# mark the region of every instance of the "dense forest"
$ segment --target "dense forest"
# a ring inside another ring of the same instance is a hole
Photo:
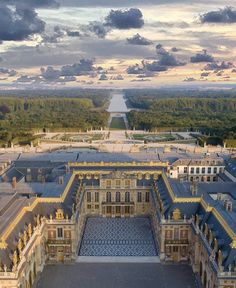
[[[69,88],[65,89],[57,89],[51,90],[53,89],[33,90],[6,90],[0,91],[0,97],[6,97],[29,98],[76,98],[83,99],[81,98],[91,99],[95,108],[103,108],[108,105],[109,101],[108,102],[110,95],[110,90],[100,89],[81,89],[75,88],[67,89]]]
[[[131,128],[142,129],[153,131],[158,130],[199,130],[205,134],[217,137],[219,145],[225,141],[225,140],[231,143],[230,145],[235,142],[236,138],[236,97],[234,90],[224,91],[224,93],[212,91],[203,92],[196,91],[192,92],[188,91],[188,97],[186,96],[186,91],[182,91],[184,96],[180,97],[180,91],[172,92],[171,97],[167,97],[171,92],[166,92],[167,94],[164,98],[160,91],[156,92],[145,90],[141,93],[140,89],[135,97],[135,90],[128,90],[128,93],[126,90],[126,96],[129,106],[140,110],[133,110],[128,114],[128,118]]]
[[[100,107],[95,105],[93,99],[83,98],[82,99],[78,98],[34,97],[32,98],[0,97],[0,143],[3,147],[5,144],[10,145],[10,142],[24,144],[35,140],[33,133],[39,130],[43,132],[48,130],[53,131],[63,131],[67,129],[72,129],[75,131],[85,131],[88,129],[99,129],[107,125],[109,114],[104,109],[100,110],[96,108]],[[100,105],[105,105],[101,103]]]

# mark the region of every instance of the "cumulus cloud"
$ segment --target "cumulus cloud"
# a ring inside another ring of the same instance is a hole
[[[43,34],[42,37],[42,42],[47,43],[58,43],[61,38],[65,35],[64,31],[58,26],[55,26],[52,33],[48,34]]]
[[[123,76],[119,74],[120,75],[118,75],[111,77],[111,80],[114,80],[119,81],[124,80]]]
[[[41,68],[41,76],[42,76],[44,80],[48,81],[67,82],[74,81],[76,80],[75,76],[89,75],[94,72],[95,68],[93,65],[95,61],[88,59],[82,59],[78,61],[78,62],[71,65],[65,65],[58,69],[53,68],[55,67],[49,66],[46,68]]]
[[[97,36],[97,37],[102,39],[106,37],[106,35],[113,29],[107,25],[106,24],[105,22],[97,21],[92,21],[87,25],[82,25],[80,28],[84,36],[91,36],[92,34]]]
[[[129,8],[131,9],[123,10],[111,10],[109,14],[106,18],[105,21],[107,26],[109,26],[113,28],[122,29],[141,28],[144,24],[143,15],[140,9],[134,8]]]
[[[196,79],[192,77],[187,77],[182,81],[187,82],[193,82],[197,80],[198,79]]]
[[[230,62],[226,62],[224,61],[222,62],[216,62],[208,63],[204,68],[204,70],[209,71],[214,70],[218,71],[221,70],[234,68],[234,64]]]
[[[203,50],[202,53],[198,53],[194,56],[192,56],[190,60],[192,64],[193,63],[209,62],[214,62],[214,57],[206,53],[208,52],[205,50]]]
[[[2,67],[0,67],[0,74],[8,74],[8,76],[13,77],[18,73],[15,71],[15,70]]]
[[[76,64],[62,66],[61,71],[61,76],[76,76],[87,75],[95,69],[93,65],[94,63],[94,61],[89,59],[81,59],[79,62],[75,63]]]
[[[107,75],[104,73],[100,75],[99,80],[100,81],[107,81],[108,79]]]
[[[30,83],[38,81],[40,81],[40,77],[38,76],[34,76],[32,77],[27,75],[23,75],[19,77],[16,81],[18,83]]]
[[[143,45],[145,46],[153,44],[151,43],[153,42],[147,39],[148,38],[142,37],[138,32],[137,34],[130,38],[127,38],[127,42],[128,44],[137,45]]]
[[[67,30],[67,32],[66,30],[67,36],[72,37],[77,37],[81,36],[81,33],[79,31],[75,31]]]
[[[145,73],[145,71],[143,67],[139,67],[141,66],[137,64],[133,65],[132,65],[127,68],[127,73],[130,74],[140,74]]]
[[[201,75],[201,77],[207,77],[211,74],[208,72],[202,72]]]
[[[19,41],[24,40],[35,34],[44,32],[45,26],[45,22],[38,18],[37,13],[31,8],[26,7],[16,6],[16,8],[10,8],[5,5],[0,5],[0,41]]]
[[[203,23],[236,23],[236,10],[232,7],[226,7],[223,9],[221,9],[217,11],[211,11],[200,15],[200,21]]]
[[[161,44],[158,44],[156,47],[156,51],[158,59],[157,63],[154,64],[156,64],[158,63],[161,68],[161,66],[168,67],[172,67],[181,66],[185,64],[181,62],[175,58],[175,56],[170,53],[165,49],[163,47]]]

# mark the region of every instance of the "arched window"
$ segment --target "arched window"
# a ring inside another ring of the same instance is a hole
[[[106,202],[110,203],[111,201],[111,192],[107,192],[106,197]]]
[[[125,192],[125,202],[130,202],[130,192]]]
[[[116,202],[120,202],[121,200],[121,196],[120,192],[116,192]]]

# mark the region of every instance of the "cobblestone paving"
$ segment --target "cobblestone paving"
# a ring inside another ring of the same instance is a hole
[[[110,218],[88,218],[87,221],[79,255],[82,256],[156,256],[157,252],[152,234],[152,230],[149,218],[145,218],[118,218],[114,219]]]
[[[140,264],[128,263],[123,264],[117,263],[97,264],[93,263],[77,263],[73,265],[54,265],[46,266],[38,282],[37,288],[115,288],[193,288],[197,287],[196,284],[195,279],[190,266],[184,265],[149,264],[145,263]]]

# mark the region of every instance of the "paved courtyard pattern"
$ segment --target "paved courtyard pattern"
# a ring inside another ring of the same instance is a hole
[[[86,224],[79,255],[80,256],[134,256],[138,257],[143,256],[157,256],[157,251],[153,237],[151,224],[149,218],[139,217],[137,218],[88,218]]]
[[[38,282],[37,288],[112,288],[189,288],[194,288],[198,287],[196,284],[195,279],[190,266],[184,265],[174,265],[142,263],[143,264],[127,263],[123,264],[119,263],[93,264],[95,263],[77,263],[73,265],[50,265],[46,266]]]

